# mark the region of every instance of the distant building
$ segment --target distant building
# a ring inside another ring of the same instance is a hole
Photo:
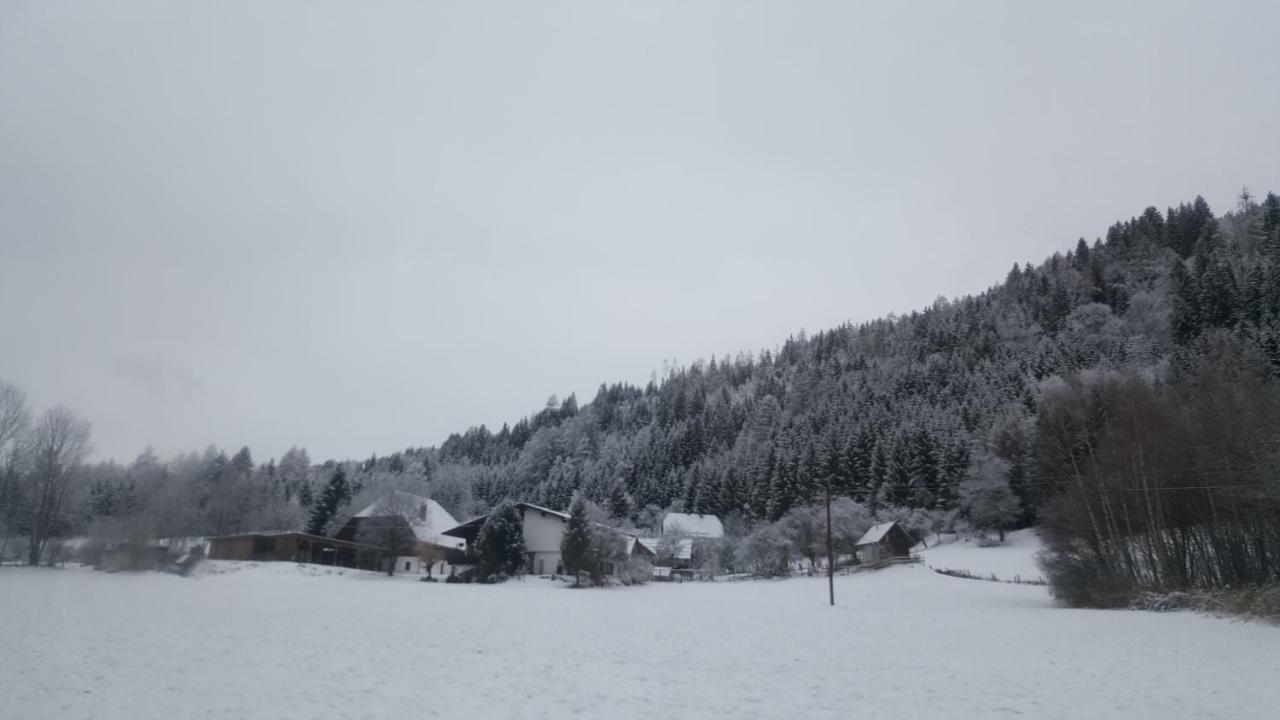
[[[464,542],[444,533],[458,524],[455,518],[437,502],[427,497],[401,492],[394,492],[363,508],[338,530],[334,537],[340,540],[357,543],[362,541],[362,533],[371,528],[383,527],[388,523],[406,524],[416,540],[413,554],[394,557],[395,572],[409,574],[449,575],[453,565],[462,559]]]
[[[643,538],[630,533],[622,533],[626,544],[625,553],[627,557],[641,558],[651,562],[656,555],[657,539]]]
[[[654,552],[654,579],[692,578],[701,574],[694,567],[694,555],[712,550],[707,546],[724,537],[724,527],[716,515],[672,512],[664,515],[661,526],[661,538],[643,538],[639,541]]]
[[[876,524],[866,532],[857,542],[855,546],[859,561],[863,563],[872,563],[892,557],[910,557],[910,548],[916,543],[908,532],[896,522]]]
[[[665,535],[682,535],[701,538],[722,538],[724,534],[723,526],[719,518],[715,515],[682,513],[668,513],[663,517],[661,533]]]
[[[538,575],[560,574],[564,573],[561,555],[561,545],[569,518],[568,514],[525,502],[514,503],[522,518],[523,537],[526,554],[526,572]],[[478,517],[444,531],[444,535],[464,541],[467,553],[471,555],[476,540],[488,516]]]
[[[369,545],[298,532],[259,532],[213,537],[208,540],[208,557],[215,560],[274,561],[319,564],[351,568],[376,569],[381,549]]]

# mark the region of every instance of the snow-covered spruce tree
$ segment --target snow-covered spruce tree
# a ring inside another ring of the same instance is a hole
[[[591,557],[591,540],[585,500],[580,496],[575,498],[570,507],[570,515],[561,546],[561,554],[565,572],[574,575],[574,586],[580,586],[582,571],[588,570]]]
[[[478,556],[480,577],[485,581],[496,581],[514,575],[525,565],[525,550],[523,540],[523,524],[520,512],[513,502],[507,500],[499,504],[487,518],[478,535],[476,542],[476,551]]]
[[[314,535],[323,535],[327,534],[330,522],[344,503],[350,498],[351,490],[347,483],[346,474],[340,464],[333,473],[312,510],[307,527],[307,532]]]
[[[575,586],[580,586],[583,572],[588,575],[593,585],[600,586],[610,572],[621,574],[626,563],[625,546],[621,537],[608,525],[609,515],[599,506],[579,494],[571,503],[570,516],[561,548],[562,558],[566,571],[575,575]],[[628,582],[632,579],[628,573]]]

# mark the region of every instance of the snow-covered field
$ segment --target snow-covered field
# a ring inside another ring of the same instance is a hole
[[[916,565],[837,578],[837,607],[828,608],[825,579],[668,585],[602,590],[567,590],[547,580],[530,580],[498,586],[445,585],[281,564],[246,567],[220,563],[219,571],[193,580],[163,575],[0,568],[0,717],[20,720],[191,718],[565,718],[995,718],[1275,718],[1280,698],[1280,628],[1186,614],[1070,610],[1053,607],[1044,588],[948,578]]]
[[[1007,533],[1005,542],[992,547],[980,548],[976,540],[968,539],[953,539],[948,535],[942,544],[925,548],[917,546],[916,552],[924,557],[927,565],[938,570],[965,570],[978,577],[988,578],[993,574],[1001,581],[1043,581],[1043,574],[1036,564],[1034,555],[1043,548],[1035,528]]]

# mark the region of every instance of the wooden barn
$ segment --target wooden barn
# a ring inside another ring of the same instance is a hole
[[[372,545],[296,532],[250,533],[210,538],[208,558],[217,560],[276,561],[307,563],[364,569],[377,569],[381,549]]]
[[[916,542],[896,521],[874,525],[856,543],[857,556],[861,563],[868,564],[896,557],[909,557],[911,548]]]

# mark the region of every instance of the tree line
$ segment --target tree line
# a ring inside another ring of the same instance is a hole
[[[314,463],[298,448],[258,465],[246,448],[230,456],[216,448],[164,461],[147,452],[129,465],[104,463],[84,468],[85,493],[65,520],[68,531],[145,518],[146,533],[209,534],[279,526],[328,532],[364,500],[394,488],[430,495],[461,519],[488,512],[515,498],[565,510],[580,496],[619,524],[652,529],[667,510],[713,513],[749,534],[794,523],[828,489],[872,518],[899,518],[921,536],[940,529],[992,532],[1043,522],[1049,535],[1091,545],[1114,567],[1113,552],[1135,556],[1134,582],[1167,585],[1147,564],[1189,557],[1186,583],[1205,583],[1205,558],[1234,556],[1220,538],[1194,540],[1198,554],[1164,537],[1202,519],[1184,508],[1212,504],[1211,523],[1232,515],[1223,508],[1268,506],[1275,486],[1259,479],[1253,505],[1228,502],[1236,487],[1212,488],[1213,496],[1143,507],[1144,524],[1132,505],[1107,501],[1098,538],[1060,534],[1061,514],[1072,492],[1141,494],[1082,479],[1117,475],[1106,463],[1082,464],[1080,452],[1063,454],[1061,435],[1046,425],[1066,406],[1086,405],[1091,446],[1132,463],[1131,453],[1170,447],[1164,434],[1153,434],[1147,446],[1120,440],[1123,426],[1088,414],[1112,418],[1115,407],[1082,401],[1125,383],[1146,388],[1170,412],[1186,412],[1201,368],[1232,362],[1243,368],[1231,388],[1256,378],[1255,399],[1269,396],[1280,361],[1280,201],[1270,193],[1260,202],[1246,191],[1234,209],[1218,218],[1201,198],[1163,211],[1153,207],[1037,264],[1015,264],[1001,283],[978,295],[936,302],[920,311],[789,338],[776,348],[673,367],[644,385],[603,383],[589,402],[552,397],[541,410],[495,431],[481,425],[449,436],[440,446],[412,448],[377,458]],[[1241,470],[1220,457],[1180,467],[1200,483]],[[1276,556],[1270,546],[1244,534],[1259,571],[1248,578],[1274,577]],[[1132,554],[1121,548],[1145,533],[1162,539],[1147,551]],[[1216,432],[1184,418],[1168,438]],[[1263,478],[1270,459],[1263,429],[1253,466]]]

